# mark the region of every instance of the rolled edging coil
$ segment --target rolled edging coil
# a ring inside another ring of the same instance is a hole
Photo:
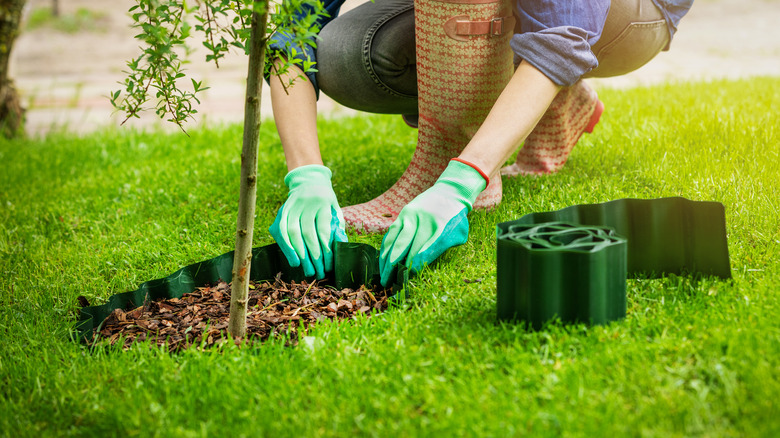
[[[626,312],[626,261],[627,241],[608,227],[586,226],[562,222],[550,222],[541,224],[515,224],[508,227],[499,237],[497,244],[498,257],[497,276],[497,302],[499,319],[519,319],[529,322],[532,327],[538,329],[547,321],[556,317],[567,322],[604,323],[624,317]]]

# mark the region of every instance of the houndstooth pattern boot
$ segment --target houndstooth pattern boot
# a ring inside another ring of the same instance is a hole
[[[557,172],[564,166],[572,150],[584,132],[591,133],[598,122],[604,108],[603,103],[598,99],[597,95],[584,81],[580,80],[572,86],[561,90],[555,98],[518,153],[514,164],[502,168],[501,174],[506,176],[529,175],[537,175]]]
[[[417,147],[408,168],[393,186],[377,198],[362,204],[342,208],[348,226],[362,232],[385,232],[406,204],[434,184],[451,159],[459,155],[482,123],[513,74],[512,52],[509,43],[514,25],[510,3],[504,0],[415,0],[415,28],[417,61],[419,124]],[[491,179],[491,183],[476,200],[474,208],[487,208],[497,205],[502,199],[501,177],[497,175]]]

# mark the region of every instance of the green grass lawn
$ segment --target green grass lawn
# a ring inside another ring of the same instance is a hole
[[[79,294],[97,304],[144,281],[165,276],[185,265],[232,250],[239,175],[240,126],[192,131],[191,136],[113,130],[85,136],[52,135],[44,139],[0,142],[0,435],[155,436],[513,436],[778,436],[780,432],[780,309],[778,305],[780,242],[780,77],[599,92],[607,109],[595,133],[582,139],[563,171],[553,176],[504,180],[504,202],[492,212],[472,212],[470,242],[447,252],[437,265],[417,276],[408,308],[392,310],[369,320],[324,324],[308,330],[309,342],[293,348],[278,340],[251,348],[172,354],[148,347],[90,350],[69,340]],[[495,224],[529,213],[628,197],[653,198],[668,196],[723,202],[726,212],[733,281],[672,276],[655,280],[628,280],[628,318],[606,326],[553,325],[539,332],[495,321]],[[361,202],[381,193],[402,173],[414,148],[416,136],[398,117],[372,116],[321,122],[322,149],[342,205]],[[272,243],[267,230],[285,197],[283,153],[272,123],[263,124],[255,245]],[[353,236],[349,238],[378,246],[382,236]]]

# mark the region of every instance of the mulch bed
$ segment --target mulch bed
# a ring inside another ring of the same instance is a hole
[[[108,342],[112,345],[121,342],[124,349],[128,349],[133,343],[149,341],[159,346],[165,346],[173,352],[192,347],[209,347],[226,343],[231,287],[228,283],[221,281],[216,285],[203,287],[177,298],[149,302],[145,305],[129,311],[115,310],[95,333],[91,342],[96,344]],[[297,343],[299,329],[323,320],[337,320],[354,318],[358,314],[370,315],[387,309],[390,290],[361,288],[357,290],[349,289],[339,290],[316,282],[285,283],[278,275],[274,281],[250,284],[247,318],[247,340],[263,341],[272,336],[288,336],[291,344]]]

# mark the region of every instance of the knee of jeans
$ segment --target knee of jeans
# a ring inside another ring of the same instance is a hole
[[[321,91],[336,101],[348,107],[364,111],[383,113],[416,113],[416,65],[414,61],[414,36],[412,27],[410,48],[403,48],[376,32],[385,26],[363,26],[350,20],[337,20],[331,22],[321,31],[317,49],[317,81]]]
[[[410,26],[384,26],[379,29],[373,39],[370,50],[370,57],[372,70],[378,81],[395,93],[407,96],[417,96],[416,49],[414,35],[413,20],[409,20]]]
[[[368,28],[348,20],[334,20],[322,29],[316,50],[317,56],[318,81],[327,88],[351,90],[356,85],[354,81],[367,81],[375,83],[380,87],[387,87],[389,92],[412,96],[416,95],[416,67],[413,19],[410,11],[408,23],[402,21],[401,26],[386,24]]]
[[[342,20],[333,20],[321,30],[317,43],[316,53],[317,61],[317,74],[319,82],[329,84],[337,84],[344,81],[348,82],[348,78],[343,73],[356,67],[361,58],[360,52],[365,35],[358,26],[344,25]]]

